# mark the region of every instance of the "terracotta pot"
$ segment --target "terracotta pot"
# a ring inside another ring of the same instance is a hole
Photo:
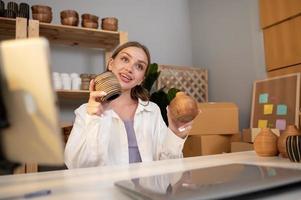
[[[118,30],[118,19],[114,17],[106,17],[108,18],[103,18],[102,21],[101,27],[103,30],[116,31]]]
[[[98,29],[98,23],[96,22],[91,21],[87,20],[82,20],[82,24],[81,22],[82,27],[87,28]]]
[[[277,140],[278,139],[276,135],[268,128],[262,128],[260,132],[256,137],[254,143],[254,149],[258,156],[276,156],[278,155]]]
[[[52,14],[40,13],[33,13],[32,16],[32,18],[39,21],[39,22],[50,23],[51,23],[52,19]]]
[[[199,113],[198,108],[197,102],[191,97],[187,95],[183,92],[177,92],[176,97],[170,102],[169,107],[170,113],[172,118],[177,121],[185,123],[188,122],[192,121],[198,114]]]
[[[281,156],[285,158],[289,158],[288,157],[286,146],[286,141],[288,136],[301,135],[300,131],[299,131],[295,125],[288,125],[286,129],[281,133],[277,144],[278,150]]]
[[[32,13],[37,13],[35,14],[40,13],[48,14],[52,13],[52,8],[48,6],[44,5],[34,5],[31,7]]]
[[[95,15],[84,13],[86,14],[82,14],[82,16],[81,14],[82,20],[86,20],[94,22],[95,22],[99,23],[98,22],[99,17]]]
[[[79,19],[75,17],[65,17],[67,18],[62,18],[61,20],[61,24],[64,25],[74,26],[78,26],[79,22]]]
[[[60,12],[60,15],[61,19],[70,17],[79,18],[79,13],[78,15],[77,11],[73,10],[64,10]]]

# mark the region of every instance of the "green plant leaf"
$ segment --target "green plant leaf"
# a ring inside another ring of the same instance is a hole
[[[157,80],[160,74],[160,71],[158,71],[158,65],[155,63],[151,64],[150,64],[145,78],[142,85],[146,89],[150,92],[153,85]]]
[[[175,88],[170,88],[168,91],[167,95],[169,103],[173,100],[172,99],[176,96],[176,93],[180,91],[179,89]]]
[[[157,63],[154,63],[150,64],[148,71],[148,74],[156,73],[158,70],[158,64]]]
[[[152,93],[150,97],[150,101],[154,102],[155,103],[159,106],[161,113],[163,119],[167,126],[168,126],[168,121],[166,107],[167,107],[169,103],[167,95],[163,90],[159,90],[159,91]]]

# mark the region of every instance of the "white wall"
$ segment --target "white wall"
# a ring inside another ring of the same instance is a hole
[[[253,80],[265,78],[263,43],[262,32],[259,25],[258,0],[189,0],[192,28],[192,41],[193,65],[209,69],[209,100],[219,102],[223,101],[228,102],[233,102],[238,105],[240,112],[240,129],[249,127],[251,107],[252,89]]]

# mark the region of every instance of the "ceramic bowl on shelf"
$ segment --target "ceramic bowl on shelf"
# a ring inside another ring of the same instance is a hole
[[[107,95],[103,97],[102,97],[98,100],[102,102],[105,101],[109,101],[113,100],[119,96],[120,96],[121,92],[121,86],[117,78],[112,72],[108,71],[105,72],[100,74],[96,76],[96,77],[94,80],[95,86],[95,90],[98,91],[103,91],[107,93]]]
[[[86,14],[82,14],[82,24],[81,22],[82,26],[82,27],[89,28],[97,29],[98,27],[98,18],[99,20],[98,16],[97,16],[90,14],[84,13]]]
[[[92,21],[93,22],[97,22],[98,23],[99,16],[98,18],[98,16],[86,13],[81,15],[82,20]]]
[[[118,30],[118,19],[114,17],[105,17],[107,18],[103,18],[102,21],[101,27],[103,30],[116,31]]]
[[[77,11],[73,10],[64,10],[60,12],[60,15],[61,19],[70,17],[79,18],[79,15]]]
[[[81,27],[90,28],[97,29],[98,27],[98,23],[96,22],[91,21],[87,20],[83,20],[81,24],[83,26]]]
[[[19,8],[19,10],[17,14],[17,17],[21,17],[26,18],[28,19],[30,15],[29,13],[30,7],[28,4],[24,3],[20,3]]]
[[[12,10],[6,10],[8,9],[4,10],[4,15],[3,13],[4,17],[11,18],[16,18],[16,13]]]
[[[3,17],[4,16],[5,6],[4,2],[1,0],[0,1],[0,17]]]
[[[32,16],[32,18],[39,21],[39,22],[50,23],[52,20],[52,14],[44,13],[33,13]]]
[[[18,9],[18,4],[15,2],[11,1],[7,3],[7,10],[10,10],[16,12],[14,13],[18,13],[19,7]]]
[[[67,17],[65,18],[61,18],[61,24],[63,25],[74,26],[78,26],[79,22],[79,19],[75,17]]]
[[[44,5],[34,5],[31,7],[32,13],[43,13],[48,14],[52,13],[52,8],[48,6]]]

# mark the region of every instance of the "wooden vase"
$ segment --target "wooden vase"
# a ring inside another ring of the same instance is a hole
[[[295,125],[288,125],[286,129],[281,133],[277,143],[278,151],[279,151],[281,156],[285,158],[289,158],[288,157],[286,146],[286,141],[288,136],[301,135],[300,131],[299,131]]]
[[[258,156],[276,156],[278,155],[277,140],[278,139],[276,135],[268,128],[262,128],[260,132],[256,137],[254,143],[254,149]]]
[[[177,121],[184,123],[186,123],[191,121],[199,114],[197,102],[191,97],[183,92],[177,92],[175,98],[170,102],[169,106],[172,118]]]

